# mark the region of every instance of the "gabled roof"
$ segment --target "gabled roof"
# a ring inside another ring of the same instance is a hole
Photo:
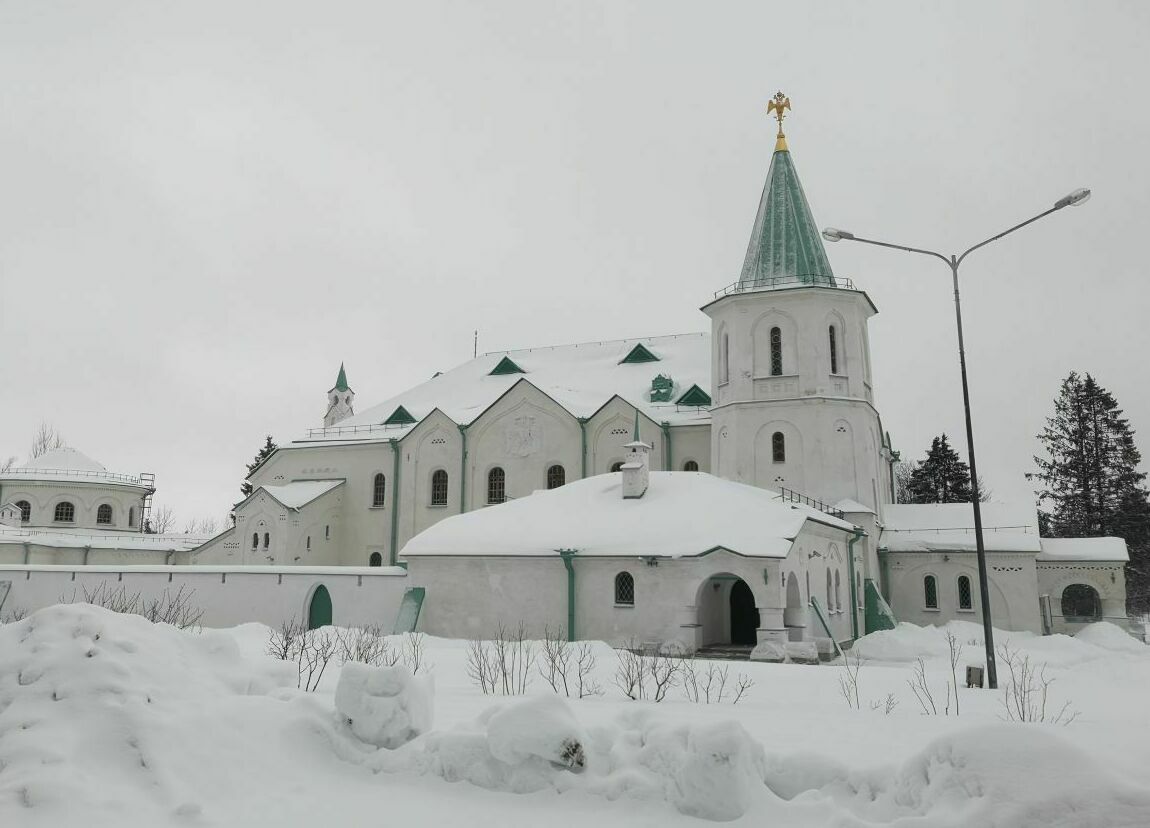
[[[659,357],[654,354],[641,343],[637,343],[632,349],[620,362],[620,364],[633,364],[659,361]]]
[[[713,403],[710,395],[701,389],[697,384],[693,384],[676,402],[676,405],[685,406],[709,406]]]
[[[404,425],[416,423],[416,419],[400,404],[396,409],[387,419],[383,421],[383,425]]]
[[[317,480],[313,481],[294,481],[290,483],[281,485],[260,485],[243,501],[235,507],[238,509],[253,498],[262,490],[287,509],[297,510],[305,506],[323,495],[344,484],[344,480]]]
[[[707,332],[667,336],[594,342],[529,349],[482,355],[344,420],[329,429],[313,430],[309,439],[336,442],[401,438],[412,426],[383,425],[401,407],[418,422],[437,408],[459,425],[469,425],[518,382],[526,380],[574,416],[588,418],[617,395],[657,423],[666,421],[673,425],[709,422],[710,412],[703,408],[678,407],[671,401],[654,403],[649,400],[652,379],[659,373],[672,375],[687,388],[693,383],[702,388],[710,387],[711,339]],[[659,365],[645,366],[621,362],[638,344],[643,344],[659,356]],[[527,369],[526,373],[495,374],[491,369],[505,358],[513,364]]]
[[[491,371],[489,375],[495,376],[522,373],[527,373],[508,356],[503,356],[502,358]]]
[[[773,153],[739,281],[740,285],[770,286],[776,283],[792,286],[796,283],[835,287],[834,276],[818,229],[808,204],[789,151],[784,148]]]
[[[727,480],[705,473],[651,472],[649,489],[641,499],[623,499],[621,474],[612,473],[579,480],[558,488],[442,520],[411,539],[400,553],[404,557],[447,555],[556,556],[556,549],[577,549],[577,555],[635,557],[648,555],[673,558],[705,555],[719,547],[747,557],[784,558],[808,520],[852,532],[854,526],[808,507],[783,503],[775,492]]]

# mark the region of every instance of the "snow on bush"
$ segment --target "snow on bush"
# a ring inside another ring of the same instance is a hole
[[[430,730],[432,723],[433,685],[431,676],[415,676],[404,666],[374,667],[356,662],[348,662],[343,666],[335,693],[334,703],[337,711],[344,719],[357,738],[378,747],[393,749]]]

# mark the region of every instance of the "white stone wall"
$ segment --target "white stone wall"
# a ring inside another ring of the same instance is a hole
[[[1052,632],[1073,634],[1083,627],[1084,622],[1063,618],[1061,610],[1062,595],[1065,588],[1073,584],[1084,584],[1093,587],[1099,594],[1103,619],[1115,623],[1124,625],[1128,622],[1125,604],[1126,598],[1124,570],[1126,566],[1120,562],[1094,561],[1037,561],[1037,594],[1049,596],[1052,616]]]
[[[91,547],[85,550],[82,537],[70,539],[76,545],[64,546],[48,545],[31,541],[25,542],[0,542],[0,565],[23,564],[81,566],[86,564],[119,566],[181,564],[187,564],[191,558],[190,551],[175,551],[171,549],[172,542],[153,535],[130,535],[134,543],[129,547]],[[92,542],[108,543],[107,536],[91,537]]]
[[[139,592],[144,599],[162,597],[165,590],[174,595],[181,587],[192,594],[188,603],[204,610],[202,626],[223,627],[254,621],[275,627],[288,620],[306,620],[311,593],[322,583],[331,595],[333,623],[341,626],[379,623],[391,631],[408,579],[400,568],[300,567],[267,568],[155,567],[111,567],[23,566],[0,564],[0,581],[12,581],[11,591],[0,613],[29,612],[66,600],[83,600],[85,590],[124,588],[129,596]]]
[[[982,615],[975,552],[928,552],[886,553],[887,599],[897,619],[921,625],[940,625],[956,618],[980,623]],[[1038,595],[1038,580],[1034,553],[988,552],[986,554],[993,626],[1003,629],[1042,632]],[[960,610],[958,600],[958,575],[965,575],[971,579],[972,605],[971,610]],[[924,577],[929,574],[937,578],[939,608],[935,610],[925,607]]]

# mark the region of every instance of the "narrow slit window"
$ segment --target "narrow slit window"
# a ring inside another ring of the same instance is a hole
[[[448,502],[448,486],[449,482],[448,473],[444,470],[440,469],[435,471],[432,475],[431,482],[431,506],[446,506]]]
[[[258,548],[259,542],[259,538],[258,533],[253,533],[252,538],[252,542],[251,547],[254,551]]]
[[[781,329],[778,327],[772,327],[769,334],[770,348],[770,372],[772,376],[779,376],[783,374],[782,342],[781,335]]]
[[[374,475],[373,484],[372,506],[379,507],[385,505],[386,483],[385,476],[381,473]]]
[[[958,578],[958,593],[959,609],[968,610],[973,609],[972,598],[971,583],[969,577],[963,575]]]
[[[924,593],[925,607],[929,609],[938,609],[938,604],[937,581],[934,575],[927,575],[924,579]]]
[[[829,348],[830,358],[830,369],[832,374],[838,374],[838,361],[836,335],[836,329],[832,324],[828,329]]]
[[[785,437],[782,432],[775,432],[772,436],[772,460],[776,463],[782,463],[786,462]]]

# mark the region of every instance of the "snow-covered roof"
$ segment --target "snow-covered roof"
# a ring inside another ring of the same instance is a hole
[[[641,498],[623,499],[621,473],[595,476],[495,506],[447,518],[411,539],[400,554],[404,557],[434,555],[554,556],[557,549],[575,549],[583,556],[696,556],[720,548],[746,556],[784,558],[808,518],[850,531],[853,525],[806,506],[780,502],[778,493],[700,473],[652,472],[647,492]]]
[[[294,481],[290,483],[281,485],[261,485],[257,490],[262,489],[284,506],[291,509],[299,509],[326,493],[343,484],[344,480],[317,480],[315,481]]]
[[[708,423],[711,417],[706,407],[676,406],[676,401],[694,385],[710,389],[711,337],[706,332],[643,338],[604,341],[488,353],[475,358],[326,429],[312,429],[308,439],[342,441],[401,438],[415,423],[383,425],[401,406],[417,423],[437,408],[458,424],[470,424],[520,380],[528,381],[577,417],[590,417],[616,394],[658,422],[666,421],[672,424]],[[659,374],[669,376],[674,383],[668,402],[650,402],[652,382]],[[642,345],[657,360],[622,362],[638,345]],[[491,373],[506,358],[522,372]]]
[[[1089,538],[1041,538],[1041,549],[1036,560],[1045,562],[1067,561],[1128,562],[1129,556],[1125,540],[1117,537],[1093,537]]]
[[[868,506],[862,504],[855,500],[847,498],[839,501],[838,503],[834,504],[834,508],[846,513],[864,513],[875,514],[874,510]]]
[[[178,533],[162,534],[148,534],[132,532],[87,532],[82,529],[71,531],[67,529],[43,530],[0,526],[0,544],[28,544],[66,548],[120,549],[143,551],[184,551],[193,549],[201,545],[208,539],[204,536]]]
[[[23,466],[0,473],[0,479],[52,482],[72,482],[105,483],[149,487],[151,482],[146,482],[136,475],[119,474],[110,472],[102,464],[73,448],[66,447],[50,450],[28,462]]]
[[[967,503],[952,504],[891,504],[883,507],[880,547],[892,552],[943,551],[974,551],[976,547],[972,504]],[[1028,505],[985,503],[981,505],[984,545],[987,550],[1014,552],[1040,552],[1036,509]]]

